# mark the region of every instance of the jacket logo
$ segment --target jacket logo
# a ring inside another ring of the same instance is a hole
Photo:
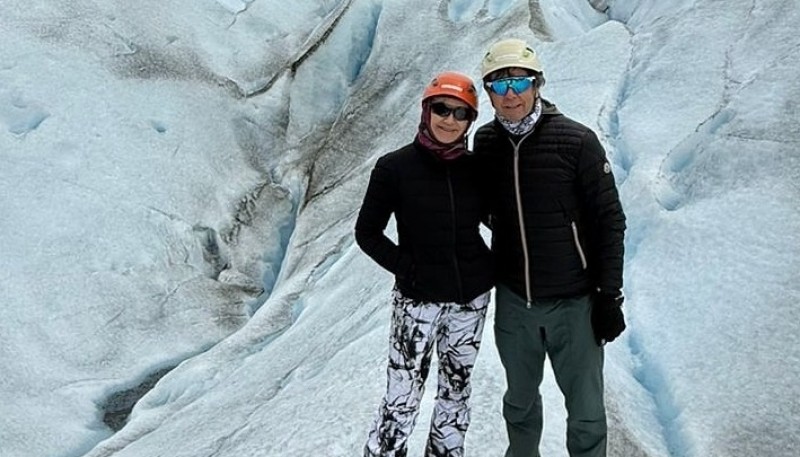
[[[609,163],[607,162],[605,162],[603,166],[603,171],[605,174],[609,174],[611,171],[611,167]]]

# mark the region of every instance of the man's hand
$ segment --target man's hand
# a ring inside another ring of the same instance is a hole
[[[626,326],[622,309],[622,305],[624,298],[621,293],[610,294],[599,291],[593,295],[593,299],[591,320],[596,342],[601,346],[615,339],[625,330]]]

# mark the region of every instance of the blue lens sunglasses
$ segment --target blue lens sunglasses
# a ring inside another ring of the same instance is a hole
[[[537,79],[535,76],[528,76],[524,77],[509,77],[486,82],[484,85],[486,89],[500,96],[505,96],[508,92],[510,88],[516,95],[518,95],[527,90],[535,84]]]

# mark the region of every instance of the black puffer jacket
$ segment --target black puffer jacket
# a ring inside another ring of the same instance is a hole
[[[397,287],[405,296],[422,301],[467,303],[493,287],[491,255],[479,232],[479,225],[488,213],[488,196],[485,186],[485,178],[475,157],[464,155],[453,160],[443,161],[416,142],[381,157],[374,167],[355,228],[356,241],[363,251],[384,268],[395,275]],[[397,245],[385,235],[384,231],[392,214],[396,218],[398,238]]]
[[[475,136],[475,153],[487,163],[492,187],[492,245],[497,272],[497,280],[529,300],[536,298],[577,296],[599,288],[608,293],[618,293],[622,286],[625,219],[612,173],[604,151],[596,136],[589,128],[564,116],[549,102],[544,101],[543,113],[533,131],[523,136],[513,136],[496,120],[480,127]]]

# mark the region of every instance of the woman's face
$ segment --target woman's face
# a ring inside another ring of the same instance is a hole
[[[489,93],[491,102],[498,116],[512,122],[519,122],[532,111],[537,95],[537,90],[534,85],[518,94],[512,90],[508,90],[505,95],[499,95],[490,90]],[[528,76],[528,71],[521,68],[510,68],[508,71],[508,77],[521,77]]]
[[[465,133],[469,125],[471,118],[460,120],[456,119],[463,116],[463,112],[471,113],[471,109],[468,104],[458,99],[450,97],[435,97],[430,100],[430,127],[431,133],[436,140],[444,144],[449,144],[458,141]]]

